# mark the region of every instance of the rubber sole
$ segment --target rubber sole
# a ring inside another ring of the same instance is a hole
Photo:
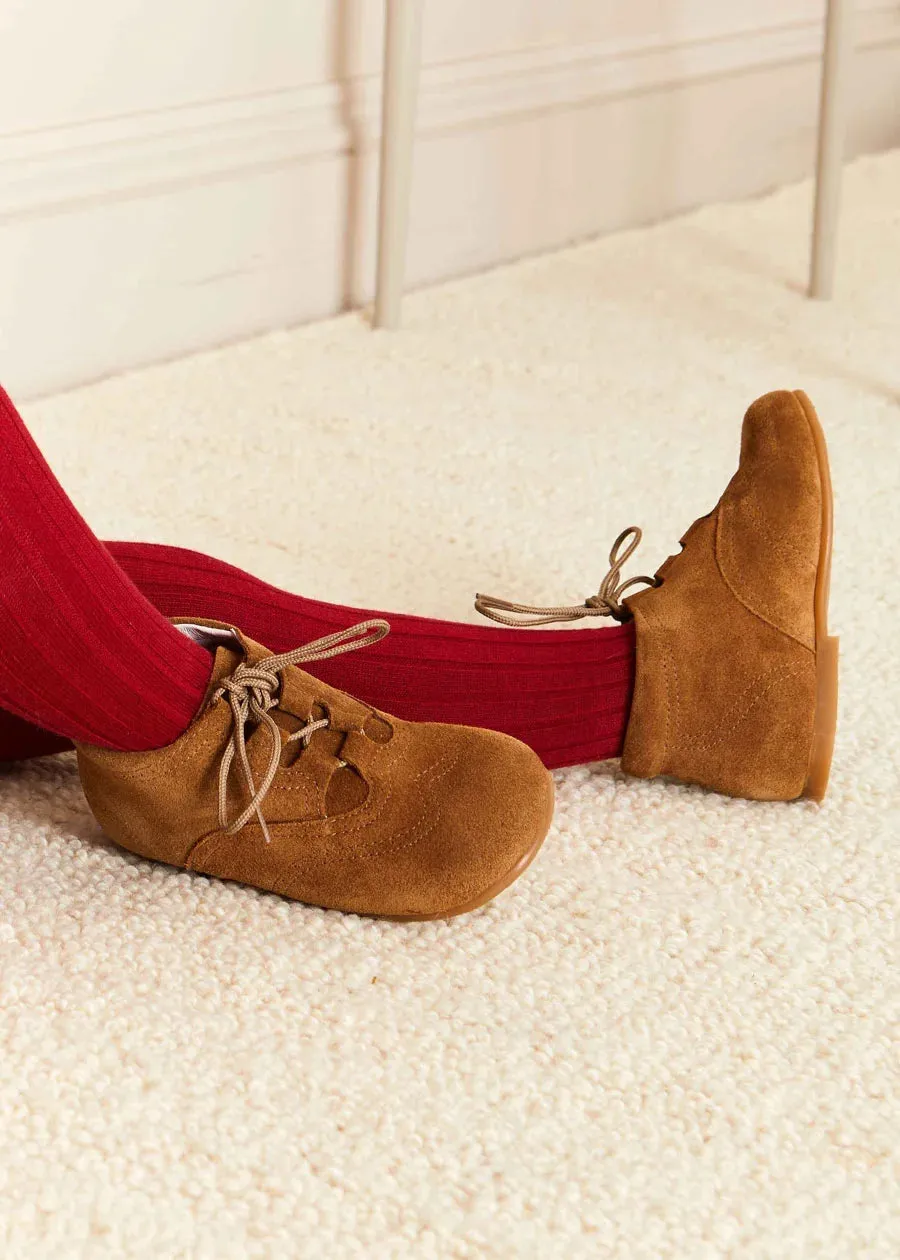
[[[825,435],[812,402],[802,390],[793,392],[804,412],[812,433],[818,461],[822,502],[820,545],[814,601],[815,633],[815,653],[817,688],[813,735],[805,784],[801,796],[819,802],[824,798],[829,781],[837,721],[839,639],[828,634],[828,613],[832,552],[833,524],[833,496]]]

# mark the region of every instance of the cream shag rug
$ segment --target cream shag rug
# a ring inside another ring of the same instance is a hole
[[[0,1254],[7,1260],[341,1257],[466,1257],[891,1258],[900,1255],[900,962],[897,929],[900,801],[897,686],[900,393],[900,154],[861,161],[848,172],[836,301],[813,305],[802,296],[811,198],[808,184],[520,264],[413,296],[400,335],[373,335],[355,315],[126,376],[27,408],[27,417],[61,479],[100,534],[193,545],[314,596],[469,619],[475,587],[559,603],[584,598],[604,573],[610,540],[632,520],[645,526],[642,570],[669,555],[687,524],[711,507],[734,468],[743,408],[768,388],[803,386],[817,403],[830,440],[838,517],[831,620],[842,639],[842,706],[831,792],[825,806],[746,803],[671,784],[626,781],[614,763],[559,773],[556,822],[541,856],[521,882],[490,908],[449,924],[393,925],[340,916],[127,858],[102,839],[84,804],[71,756],[0,772]]]

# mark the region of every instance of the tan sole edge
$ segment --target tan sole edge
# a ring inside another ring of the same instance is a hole
[[[398,922],[422,922],[448,919],[477,910],[495,898],[519,878],[531,864],[543,845],[546,836],[542,835],[530,851],[522,856],[513,868],[486,890],[480,893],[470,901],[458,907],[437,913],[425,914],[367,916]]]
[[[828,634],[828,607],[830,587],[833,529],[833,497],[826,441],[822,427],[812,402],[803,391],[797,389],[794,393],[809,423],[816,449],[822,494],[822,514],[819,557],[814,601],[817,690],[812,743],[806,779],[801,796],[820,802],[826,794],[830,774],[837,721],[839,639]]]
[[[828,637],[821,641],[817,639],[816,658],[817,682],[817,695],[813,739],[807,777],[802,796],[820,802],[825,796],[829,779],[836,728],[838,693],[838,664],[839,640],[835,637]]]

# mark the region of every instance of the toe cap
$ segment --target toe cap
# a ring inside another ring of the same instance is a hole
[[[491,731],[463,727],[443,729],[443,740],[452,759],[452,769],[422,802],[422,829],[418,842],[407,850],[395,873],[405,886],[406,903],[396,913],[402,917],[449,917],[478,908],[511,884],[530,864],[547,834],[553,814],[554,792],[552,776],[532,750],[513,738]]]

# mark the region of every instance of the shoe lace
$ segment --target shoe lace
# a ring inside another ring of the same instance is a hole
[[[545,607],[516,603],[480,593],[476,595],[474,607],[479,613],[496,622],[513,627],[531,627],[560,622],[574,621],[587,617],[611,617],[621,622],[628,620],[631,615],[621,602],[625,592],[639,585],[654,587],[659,585],[659,579],[645,576],[635,576],[623,582],[621,570],[640,544],[643,532],[636,526],[630,526],[619,534],[609,554],[610,568],[601,583],[597,593],[585,600],[583,604],[571,606],[549,606]]]
[[[269,656],[254,664],[241,663],[234,672],[219,683],[211,702],[226,696],[232,710],[233,728],[220,764],[218,788],[219,826],[228,834],[236,834],[256,814],[267,844],[271,838],[262,810],[262,805],[278,771],[283,749],[281,729],[269,713],[277,705],[282,681],[281,675],[288,667],[326,659],[376,643],[389,633],[389,623],[380,619],[371,619],[323,637],[285,653]],[[246,747],[246,728],[248,724],[266,730],[270,741],[270,755],[267,768],[259,784],[255,783]],[[229,775],[236,759],[250,798],[244,810],[229,824],[227,816],[227,795]],[[303,727],[289,736],[286,743],[299,742],[307,748],[313,733],[329,726],[330,716],[315,719],[310,718]]]

